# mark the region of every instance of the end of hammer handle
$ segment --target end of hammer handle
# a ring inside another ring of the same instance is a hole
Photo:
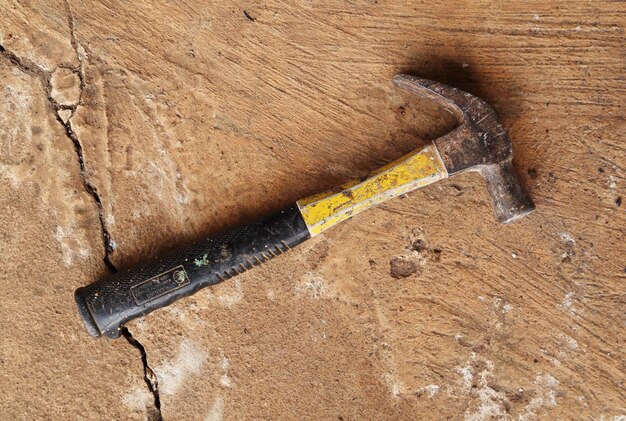
[[[96,337],[100,336],[101,333],[98,327],[89,310],[86,299],[87,295],[84,286],[76,289],[74,296],[79,314],[90,336]]]
[[[121,336],[120,328],[128,321],[142,316],[182,298],[193,294],[204,287],[222,282],[285,252],[309,238],[309,232],[297,206],[294,205],[254,223],[226,231],[170,253],[127,271],[120,272],[76,290],[75,298],[79,313],[89,334],[95,337],[103,335],[113,339]]]

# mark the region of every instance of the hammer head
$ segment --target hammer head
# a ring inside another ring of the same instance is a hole
[[[499,121],[495,112],[486,102],[466,92],[437,82],[408,75],[397,75],[394,79],[395,85],[412,93],[431,99],[455,115],[461,123],[456,129],[434,141],[450,177],[468,171],[478,171],[486,180],[496,218],[500,223],[507,223],[523,217],[534,210],[534,204],[520,184],[512,164],[513,150],[509,137]]]

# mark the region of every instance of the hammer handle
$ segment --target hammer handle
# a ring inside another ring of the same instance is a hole
[[[420,150],[407,155],[359,180],[351,182],[330,191],[302,199],[292,206],[257,222],[227,231],[171,253],[128,271],[118,273],[76,290],[75,297],[79,312],[91,336],[105,335],[110,338],[120,337],[120,327],[126,322],[167,305],[180,298],[191,295],[201,288],[224,281],[289,250],[309,238],[379,203],[447,177],[447,173],[436,149],[432,144]]]
[[[121,272],[76,290],[75,299],[81,316],[91,336],[104,335],[112,339],[120,336],[120,328],[126,322],[165,306],[180,298],[192,295],[201,288],[219,283],[263,263],[301,243],[309,238],[310,234],[297,206],[293,205],[279,212],[248,225],[235,228],[180,249],[125,272]]]

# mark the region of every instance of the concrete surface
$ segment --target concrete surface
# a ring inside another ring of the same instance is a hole
[[[5,419],[408,419],[620,419],[626,415],[624,383],[625,178],[624,121],[624,3],[555,1],[387,2],[204,2],[3,1],[0,19],[0,200],[3,217],[0,229],[2,357],[0,411]],[[257,217],[307,195],[365,174],[454,127],[454,122],[429,103],[412,99],[391,87],[391,77],[403,71],[453,84],[487,99],[498,112],[516,147],[516,164],[539,209],[531,216],[506,227],[495,224],[482,180],[471,174],[436,184],[362,214],[269,263],[128,325],[132,339],[94,340],[85,333],[73,304],[73,289],[173,247]]]

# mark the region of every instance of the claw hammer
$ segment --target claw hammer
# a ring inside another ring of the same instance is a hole
[[[280,211],[251,224],[235,228],[177,250],[127,271],[118,273],[76,290],[75,297],[80,315],[89,333],[93,336],[119,337],[124,323],[147,314],[179,299],[193,294],[202,288],[222,282],[263,263],[362,211],[389,199],[452,176],[468,171],[478,171],[486,181],[496,219],[501,223],[509,223],[534,211],[534,203],[520,185],[512,164],[513,151],[511,143],[494,110],[484,101],[468,93],[440,83],[407,75],[396,75],[393,82],[396,86],[412,93],[431,99],[454,114],[460,123],[456,129],[435,140],[429,145],[373,172],[363,179],[351,182],[332,190],[303,199]]]

